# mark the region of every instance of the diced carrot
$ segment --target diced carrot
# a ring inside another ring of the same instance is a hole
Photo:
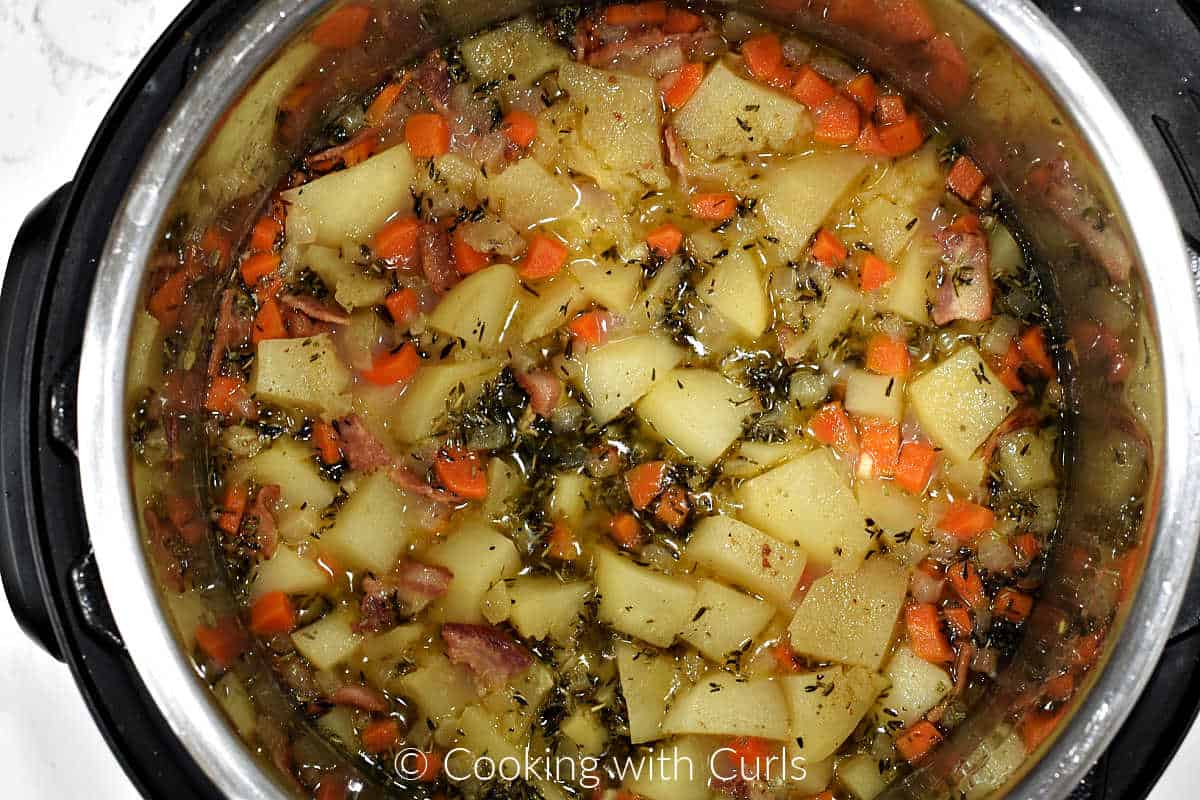
[[[197,644],[206,657],[222,669],[229,668],[249,647],[248,638],[235,617],[222,617],[212,626],[202,624],[196,628],[195,637]]]
[[[932,446],[923,442],[910,441],[902,445],[895,474],[895,482],[907,492],[917,495],[923,494],[928,485],[936,466],[937,452]]]
[[[655,508],[655,518],[673,530],[681,527],[686,520],[691,508],[688,492],[680,486],[669,486],[663,491]]]
[[[220,503],[220,510],[217,521],[218,528],[227,534],[234,535],[239,531],[241,523],[248,501],[248,494],[245,484],[231,482],[225,486]]]
[[[405,139],[413,156],[417,158],[433,158],[449,152],[450,133],[447,121],[438,113],[418,113],[409,117],[405,124],[404,133]]]
[[[1047,698],[1055,702],[1064,702],[1070,699],[1074,693],[1075,687],[1075,678],[1069,673],[1063,673],[1047,681],[1044,685],[1044,692]]]
[[[876,417],[859,418],[858,431],[860,450],[858,473],[863,478],[894,475],[897,466],[900,446],[900,425],[892,420]]]
[[[678,252],[683,242],[684,234],[678,226],[672,223],[665,223],[647,234],[645,240],[652,252],[661,257],[668,258]]]
[[[548,236],[539,234],[534,236],[527,249],[522,259],[519,270],[520,277],[524,280],[539,280],[556,276],[565,264],[569,254],[567,247],[559,240]]]
[[[373,721],[364,727],[360,735],[363,747],[368,753],[377,754],[385,753],[397,747],[401,741],[402,735],[398,721],[391,717]]]
[[[164,328],[173,327],[178,317],[179,312],[185,301],[186,290],[191,277],[185,270],[179,270],[170,276],[151,296],[148,302],[148,312],[155,317]]]
[[[855,101],[864,113],[869,114],[873,111],[877,97],[877,87],[874,77],[869,73],[861,73],[847,83],[846,91]]]
[[[601,310],[594,310],[578,315],[567,325],[571,335],[590,345],[599,345],[605,342],[613,322],[612,316],[609,312]]]
[[[282,227],[278,221],[269,215],[264,215],[257,220],[251,234],[250,243],[251,250],[266,252],[274,249],[282,233]]]
[[[666,478],[669,466],[666,461],[652,461],[642,463],[628,471],[625,476],[625,483],[633,506],[637,509],[645,509],[661,492]]]
[[[877,374],[898,377],[904,377],[908,375],[911,369],[911,357],[909,353],[907,342],[884,334],[876,334],[871,337],[867,344],[866,359],[866,369]]]
[[[419,298],[415,289],[411,288],[404,288],[391,293],[385,298],[385,305],[394,323],[398,326],[404,326],[413,320],[419,312]]]
[[[664,77],[661,84],[663,88],[663,101],[669,109],[676,110],[683,107],[696,91],[704,79],[704,64],[696,62],[683,65]]]
[[[668,34],[693,33],[700,29],[703,25],[703,18],[699,15],[684,9],[670,6],[667,11],[667,16],[664,26],[664,32]]]
[[[205,409],[224,415],[229,415],[233,410],[238,395],[243,391],[245,384],[241,378],[222,375],[217,375],[212,379],[206,395],[205,404]]]
[[[382,89],[371,102],[366,111],[365,116],[367,124],[374,127],[382,124],[400,97],[411,78],[411,73],[406,73],[400,81],[390,83]]]
[[[313,423],[312,430],[313,442],[316,446],[321,461],[327,465],[336,464],[342,460],[342,456],[337,433],[331,424],[319,420]]]
[[[995,524],[995,515],[989,508],[973,502],[960,500],[952,503],[938,522],[938,528],[962,539],[972,539],[980,534],[993,528]]]
[[[904,98],[899,95],[888,94],[877,97],[875,107],[875,117],[878,123],[883,126],[896,124],[902,122],[908,117],[908,113]]]
[[[959,598],[971,608],[977,610],[982,610],[988,608],[988,598],[979,573],[970,561],[964,560],[947,567],[947,579],[952,589]]]
[[[926,603],[922,604],[910,603],[904,610],[905,623],[910,645],[916,655],[929,662],[938,664],[949,663],[954,660],[955,654],[942,630],[937,609],[933,604]]]
[[[276,271],[281,264],[281,255],[269,252],[258,252],[244,259],[240,267],[240,273],[247,286],[254,286],[264,277]]]
[[[370,8],[360,4],[350,4],[342,7],[327,15],[313,30],[310,37],[312,42],[322,47],[334,49],[346,49],[361,43],[364,31],[371,14]]]
[[[374,385],[387,386],[407,381],[412,378],[420,366],[421,356],[412,342],[406,342],[399,348],[376,356],[373,360],[371,368],[361,373],[363,378]]]
[[[1017,726],[1027,751],[1031,753],[1039,747],[1056,729],[1070,707],[1065,705],[1055,711],[1051,712],[1036,710],[1032,710],[1026,713]]]
[[[812,258],[824,266],[833,268],[841,264],[848,257],[848,249],[835,234],[825,228],[821,228],[816,235],[812,248]]]
[[[206,263],[212,265],[214,254],[216,258],[216,265],[221,266],[228,264],[231,253],[231,245],[229,237],[214,225],[207,228],[204,232],[199,243],[201,248],[207,256]]]
[[[1056,373],[1054,365],[1047,348],[1044,329],[1040,326],[1032,326],[1021,334],[1019,341],[1019,345],[1022,353],[1039,371],[1045,378],[1053,378]]]
[[[714,193],[700,193],[692,195],[689,199],[689,210],[694,217],[708,221],[720,222],[730,219],[735,215],[737,208],[737,198],[730,192],[716,192]]]
[[[436,782],[441,774],[443,763],[443,756],[438,751],[422,751],[418,750],[412,766],[412,778],[421,783],[431,783]]]
[[[1025,384],[1020,374],[1020,368],[1026,360],[1020,350],[1019,345],[1015,342],[1011,342],[1004,356],[998,362],[996,372],[1003,385],[1011,392],[1022,392],[1025,388]]]
[[[341,774],[334,772],[322,776],[315,789],[314,800],[347,800],[349,792],[347,778]]]
[[[281,115],[295,114],[303,108],[305,103],[318,87],[316,81],[307,81],[297,85],[288,92],[280,102],[279,109]],[[235,106],[231,105],[230,110]]]
[[[785,72],[781,42],[776,34],[769,32],[763,32],[753,36],[742,44],[741,53],[750,72],[757,79],[770,84],[778,84]]]
[[[610,517],[608,527],[611,538],[620,546],[627,549],[635,549],[641,541],[642,535],[641,524],[635,516],[628,512],[619,512]]]
[[[859,270],[860,286],[863,291],[876,291],[891,282],[896,276],[896,270],[884,260],[872,254],[868,254],[863,260]]]
[[[410,263],[416,258],[420,224],[416,217],[401,217],[388,222],[373,236],[373,252],[376,258],[389,262],[398,262]]]
[[[492,259],[491,254],[477,250],[468,243],[460,229],[456,229],[451,237],[452,256],[456,270],[463,275],[474,274],[490,264]]]
[[[655,0],[648,2],[614,4],[605,9],[604,16],[605,22],[613,26],[626,27],[645,27],[666,24],[668,17],[667,6],[665,0]]]
[[[817,124],[813,134],[815,140],[829,144],[848,145],[855,143],[861,132],[861,116],[859,107],[854,101],[845,95],[837,94],[828,100],[816,110]]]
[[[447,489],[459,497],[470,500],[482,500],[487,498],[488,490],[486,463],[477,451],[460,448],[449,448],[440,453],[435,462],[434,471],[440,483]]]
[[[871,155],[878,156],[889,156],[882,142],[879,137],[878,129],[873,122],[867,121],[862,127],[858,139],[855,141],[854,148],[860,152]]]
[[[945,617],[952,634],[956,640],[970,638],[973,632],[973,623],[969,609],[962,606],[955,605],[944,608],[942,612]]]
[[[1012,540],[1012,545],[1015,551],[1021,560],[1026,563],[1032,562],[1040,553],[1041,547],[1037,537],[1032,533],[1026,532],[1016,536]]]
[[[965,155],[960,155],[954,163],[948,175],[946,183],[948,189],[963,200],[969,203],[976,197],[984,185],[986,178],[984,174],[970,157]]]
[[[283,319],[282,312],[277,302],[273,299],[268,299],[261,303],[253,324],[251,334],[252,343],[256,345],[262,341],[287,337],[287,331]]]
[[[275,273],[259,281],[253,289],[253,294],[255,298],[260,304],[277,297],[283,286],[283,279],[281,275]]]
[[[898,737],[895,743],[897,751],[907,761],[911,763],[919,761],[929,754],[931,750],[941,743],[943,737],[936,727],[930,722],[926,720],[920,720],[909,727]]]
[[[504,116],[501,128],[502,132],[509,141],[521,148],[529,146],[537,136],[537,121],[532,115],[518,109],[514,109]]]
[[[878,133],[880,141],[889,156],[898,157],[909,154],[920,148],[925,139],[920,120],[914,115],[910,114],[903,121],[879,128]]]
[[[811,67],[805,64],[799,71],[790,91],[791,96],[814,111],[836,95],[836,89]]]
[[[782,673],[792,673],[800,671],[800,663],[790,645],[787,641],[782,640],[771,648],[771,654],[775,662],[778,671]]]
[[[835,401],[822,406],[811,418],[808,425],[812,436],[822,443],[832,447],[840,453],[845,454],[858,447],[857,436],[851,421],[840,402]]]
[[[979,216],[973,212],[957,215],[948,228],[948,230],[959,233],[974,234],[981,232],[982,228]]]
[[[999,591],[993,601],[992,608],[994,616],[1005,619],[1014,623],[1021,623],[1027,619],[1033,608],[1033,598],[1029,595],[1006,586]]]
[[[547,556],[563,561],[575,561],[582,553],[582,549],[578,540],[571,528],[564,522],[560,520],[555,523],[548,537],[547,550]]]
[[[739,736],[729,741],[726,745],[732,762],[739,773],[749,775],[760,774],[760,767],[775,751],[775,747],[769,740],[757,737]]]
[[[264,594],[253,603],[250,612],[250,630],[258,636],[268,636],[289,633],[294,629],[297,619],[296,610],[289,596],[280,590]]]
[[[834,793],[830,790],[826,790],[812,796],[809,800],[836,800]]]
[[[1085,670],[1090,668],[1096,663],[1107,635],[1106,629],[1101,629],[1084,636],[1079,637],[1075,644],[1074,664]]]

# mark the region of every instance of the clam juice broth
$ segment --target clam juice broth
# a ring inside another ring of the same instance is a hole
[[[136,327],[134,446],[147,545],[181,635],[239,731],[309,797],[536,794],[551,800],[594,790],[664,800],[702,800],[710,795],[869,798],[936,748],[1013,653],[1037,595],[1041,561],[1058,513],[1061,389],[1047,344],[1039,286],[996,210],[987,176],[951,136],[893,87],[826,48],[744,16],[644,2],[516,18],[390,69],[367,95],[322,99],[326,126],[238,238],[219,226],[178,239],[153,276]],[[365,5],[335,9],[273,71],[276,137],[313,99],[313,59],[381,32]],[[204,503],[190,498],[182,429],[200,432],[212,466]],[[201,281],[225,285],[202,337],[190,336]],[[1014,765],[1046,735],[1037,729],[1011,737],[996,763]],[[480,762],[545,758],[557,768],[480,774]],[[669,753],[692,761],[692,771],[630,770]],[[1073,692],[1070,674],[1043,709],[1051,718]],[[210,601],[221,583],[233,585],[236,606]]]

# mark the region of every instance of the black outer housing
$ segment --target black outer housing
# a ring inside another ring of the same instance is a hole
[[[82,505],[76,449],[75,420],[82,327],[98,260],[113,218],[143,152],[188,79],[223,37],[240,23],[249,4],[235,0],[193,0],[144,58],[104,119],[72,183],[62,187],[29,215],[15,241],[0,295],[0,487],[0,575],[18,623],[40,646],[67,664],[101,732],[138,790],[146,797],[185,800],[218,797],[217,790],[199,770],[158,711],[125,652],[99,585]],[[1156,7],[1145,0],[1089,0],[1084,14],[1073,11],[1074,0],[1042,0],[1038,4],[1073,40],[1124,106],[1156,162],[1192,249],[1200,239],[1200,96],[1194,88],[1180,92],[1182,75],[1197,79],[1194,60],[1200,51],[1200,6],[1193,0]],[[1194,572],[1180,617],[1150,685],[1111,747],[1071,796],[1077,800],[1145,798],[1173,756],[1200,708],[1200,573]]]

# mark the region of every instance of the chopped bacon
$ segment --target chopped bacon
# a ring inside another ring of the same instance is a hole
[[[388,474],[394,484],[405,490],[445,505],[457,505],[463,502],[462,498],[447,490],[433,485],[419,475],[412,469],[403,465],[395,465]]]
[[[285,308],[283,312],[285,328],[291,338],[305,338],[319,335],[325,333],[332,333],[336,329],[333,325],[317,321],[301,311],[291,308]]]
[[[778,331],[777,336],[782,354],[786,362],[793,364],[798,363],[803,360],[807,352],[807,343],[802,335],[793,328],[786,326],[781,326]]]
[[[305,166],[310,170],[317,173],[325,173],[341,166],[351,167],[360,162],[363,157],[379,146],[380,137],[379,130],[367,129],[346,141],[305,157]]]
[[[322,301],[309,295],[284,294],[280,297],[280,301],[289,308],[298,311],[315,320],[330,323],[334,325],[344,325],[349,323],[350,315],[342,307]]]
[[[208,383],[206,375],[193,368],[189,370],[176,370],[168,374],[165,378],[161,395],[162,410],[169,414],[193,414],[199,411],[202,405]]]
[[[992,313],[993,283],[990,271],[990,254],[987,236],[981,231],[954,230],[952,226],[936,232],[935,237],[942,248],[945,264],[932,315],[933,321],[940,326],[955,320],[982,321],[989,319]]]
[[[1105,270],[1114,282],[1123,283],[1128,280],[1132,270],[1132,256],[1124,237],[1107,216],[1095,195],[1091,190],[1073,179],[1068,161],[1056,159],[1035,169],[1029,177],[1029,183],[1039,194],[1044,205],[1051,210]]]
[[[351,707],[370,712],[381,713],[387,712],[390,708],[390,704],[386,696],[377,690],[360,684],[348,684],[337,689],[331,694],[329,699],[334,705]]]
[[[446,644],[447,654],[452,663],[465,665],[473,674],[477,683],[486,688],[494,688],[505,684],[512,678],[528,669],[535,661],[530,653],[503,631],[491,626],[455,623],[447,623],[442,626],[442,636]]]
[[[253,502],[247,510],[246,514],[251,523],[251,530],[256,538],[258,552],[264,560],[271,558],[275,553],[278,543],[278,531],[273,509],[281,498],[281,490],[278,485],[272,484],[260,488]]]
[[[148,507],[144,512],[144,518],[149,534],[149,542],[153,559],[160,567],[160,577],[170,590],[181,593],[185,588],[184,574],[186,567],[181,554],[183,543],[168,522]]]
[[[429,55],[413,72],[413,80],[415,84],[427,98],[436,111],[440,113],[446,113],[448,109],[452,83],[448,64],[438,51],[432,51]]]
[[[452,571],[440,565],[430,565],[415,561],[404,561],[395,571],[401,598],[411,605],[419,605],[421,609],[430,602],[446,594],[454,576]]]
[[[587,40],[579,40],[583,47],[578,57],[587,65],[643,74],[657,78],[680,66],[707,40],[713,39],[714,33],[706,27],[691,33],[667,34],[657,27],[635,32],[603,26],[593,30],[596,35]],[[611,32],[618,38],[607,38]]]
[[[558,377],[546,370],[537,370],[529,372],[517,372],[515,376],[518,384],[530,396],[530,406],[534,413],[544,417],[549,415],[557,406],[562,394],[562,383]]]
[[[394,459],[384,443],[365,425],[357,415],[352,415],[333,422],[338,435],[343,453],[351,469],[368,472],[391,465]]]
[[[207,371],[208,376],[212,377],[218,374],[221,364],[228,349],[245,341],[250,334],[250,322],[238,315],[234,302],[237,293],[232,289],[228,289],[222,294]]]
[[[364,596],[360,604],[361,617],[355,628],[361,631],[382,631],[395,626],[402,618],[414,616],[448,591],[453,574],[449,569],[436,565],[429,565],[414,561],[405,561],[400,564],[393,573],[377,578],[368,574],[362,581]]]
[[[418,239],[421,257],[421,267],[423,275],[437,294],[444,294],[458,282],[458,275],[451,261],[450,239],[445,231],[435,225],[422,225]]]
[[[688,188],[689,182],[689,172],[686,153],[673,126],[668,125],[664,129],[663,135],[667,156],[667,163],[677,170],[683,188]]]

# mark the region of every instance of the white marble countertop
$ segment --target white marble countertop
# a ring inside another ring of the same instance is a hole
[[[140,57],[185,4],[185,0],[0,0],[0,105],[0,272],[7,262],[12,240],[24,215],[45,196],[71,178],[98,123]],[[36,648],[18,629],[5,602],[0,602],[0,745],[0,775],[4,775],[4,797],[37,799],[95,797],[107,800],[133,800],[137,796],[93,724],[66,667]],[[1196,728],[1153,795],[1151,800],[1180,800],[1197,796],[1196,778],[1200,776],[1200,728]]]

